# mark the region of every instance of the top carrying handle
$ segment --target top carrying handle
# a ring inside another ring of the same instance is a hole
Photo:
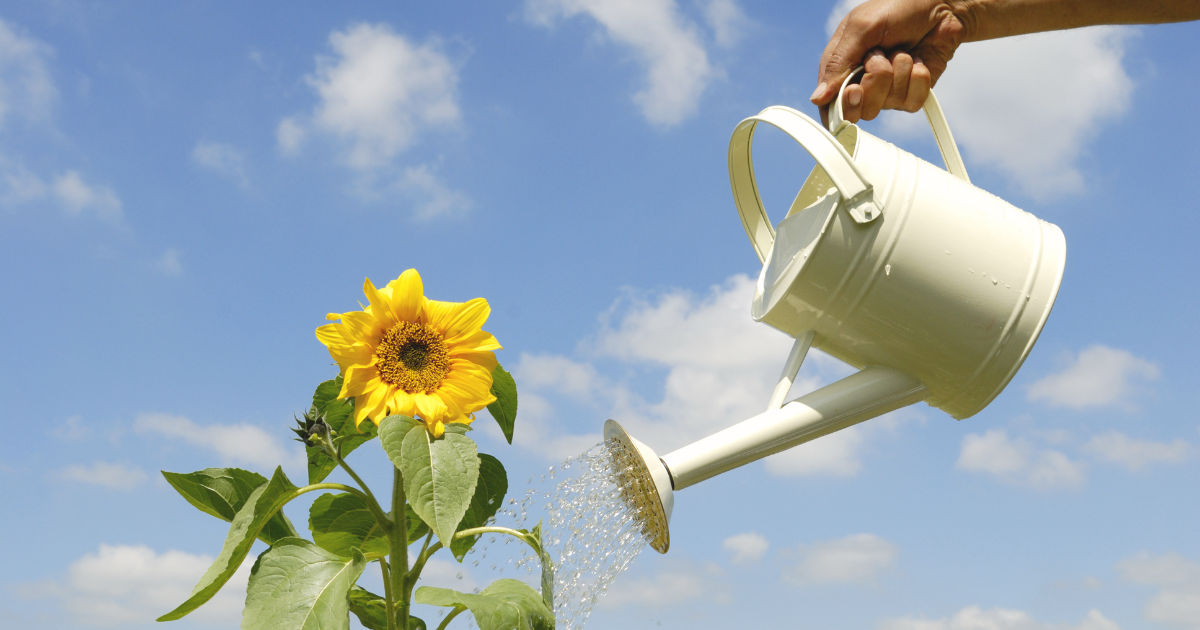
[[[948,172],[966,182],[971,183],[966,168],[940,105],[931,89],[923,107]],[[859,66],[846,78],[828,112],[830,133],[836,134],[851,123],[845,121],[843,116],[842,97],[851,80],[864,71],[864,66]]]
[[[760,199],[754,177],[751,150],[753,133],[757,123],[764,122],[779,128],[799,143],[827,173],[842,197],[851,216],[859,223],[867,223],[876,219],[881,211],[874,201],[872,185],[867,182],[848,153],[828,131],[817,122],[796,110],[781,106],[773,106],[765,109],[756,116],[745,119],[736,127],[731,139],[728,158],[731,184],[736,204],[744,226],[761,261],[765,261],[774,241],[775,232]]]

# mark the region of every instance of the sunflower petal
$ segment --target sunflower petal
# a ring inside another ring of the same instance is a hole
[[[393,414],[400,414],[411,417],[418,415],[416,410],[416,406],[411,396],[402,390],[397,388],[396,392],[389,398],[388,406]]]
[[[392,289],[391,304],[394,315],[398,321],[415,322],[419,319],[425,299],[423,293],[423,284],[418,272],[414,269],[409,269],[404,272],[395,280],[387,285]]]
[[[342,334],[342,324],[327,324],[316,328],[316,335],[319,341],[327,346],[347,344],[348,342]]]
[[[486,300],[482,298],[476,298],[460,304],[454,308],[440,314],[441,320],[437,322],[430,321],[436,327],[443,331],[444,336],[449,340],[481,329],[488,318],[491,310]]]
[[[383,382],[379,377],[378,369],[373,366],[350,365],[345,369],[343,386],[338,398],[360,397],[369,392],[384,386]]]
[[[440,396],[433,394],[429,394],[422,392],[411,394],[421,417],[427,421],[441,421],[447,414],[447,406]]]
[[[355,341],[376,345],[379,337],[383,333],[383,328],[373,314],[361,311],[355,311],[342,314],[343,335]]]
[[[476,352],[497,350],[502,348],[494,336],[484,331],[480,330],[469,334],[447,339],[448,350],[448,354],[454,355],[466,352]]]
[[[391,306],[390,301],[378,291],[368,277],[364,282],[363,291],[369,301],[372,315],[377,319],[381,328],[385,330],[391,328],[396,322]]]
[[[441,438],[444,433],[444,424],[440,421],[427,421],[425,423],[427,428],[434,438]]]

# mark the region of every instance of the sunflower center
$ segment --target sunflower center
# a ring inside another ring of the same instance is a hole
[[[449,370],[449,359],[446,345],[442,335],[426,324],[407,322],[400,322],[385,332],[376,350],[377,366],[382,380],[409,393],[435,391]]]

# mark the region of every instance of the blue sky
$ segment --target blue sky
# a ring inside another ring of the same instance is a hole
[[[776,103],[816,114],[806,100],[829,28],[854,2],[527,0],[486,3],[88,3],[63,0],[0,5],[0,287],[6,440],[0,626],[16,628],[149,628],[189,590],[220,546],[226,527],[189,507],[157,474],[231,464],[267,473],[278,462],[297,480],[304,469],[286,426],[335,367],[312,333],[327,312],[355,309],[364,276],[380,284],[415,266],[434,300],[489,299],[502,362],[518,377],[522,406],[513,447],[485,422],[476,437],[508,466],[513,485],[596,442],[604,419],[615,417],[661,453],[760,412],[789,347],[787,337],[749,320],[751,285],[759,266],[733,210],[725,161],[729,135],[738,121]],[[670,554],[644,553],[597,607],[589,628],[725,628],[743,625],[891,630],[1200,628],[1200,421],[1196,386],[1196,177],[1200,164],[1195,24],[1084,30],[963,46],[937,90],[976,184],[1063,228],[1069,248],[1066,274],[1053,315],[1022,371],[991,407],[963,422],[920,404],[677,493]],[[779,219],[812,162],[783,135],[762,132],[754,160],[769,209]],[[922,116],[895,114],[864,128],[940,164]],[[241,595],[234,590],[179,623],[182,628],[237,628]],[[795,394],[846,375],[849,369],[817,353],[803,369]],[[382,487],[387,460],[367,446],[357,462]],[[454,584],[460,568],[447,562],[431,569],[430,583]],[[288,507],[293,523],[306,523],[306,505]],[[459,583],[489,579],[468,569]]]

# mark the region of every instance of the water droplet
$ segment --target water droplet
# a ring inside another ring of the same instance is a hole
[[[890,276],[891,265],[886,263],[885,268],[885,275],[889,275]]]

